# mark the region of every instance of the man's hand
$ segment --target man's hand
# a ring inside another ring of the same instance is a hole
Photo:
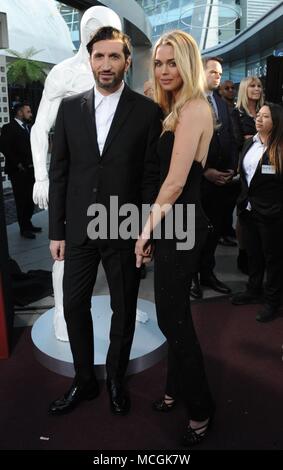
[[[233,169],[229,169],[225,172],[226,174],[226,184],[231,182],[233,178],[235,175],[235,173]]]
[[[221,172],[213,168],[208,168],[204,173],[205,178],[212,183],[217,185],[220,186],[226,185],[228,183],[232,180],[234,174],[234,170],[227,170],[227,172]]]
[[[65,248],[65,240],[61,240],[59,241],[55,240],[51,240],[50,245],[50,250],[52,257],[55,261],[62,261],[64,260]]]

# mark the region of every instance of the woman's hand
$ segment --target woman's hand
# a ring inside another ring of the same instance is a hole
[[[148,238],[142,234],[137,241],[135,246],[136,262],[136,268],[140,268],[143,263],[147,263],[151,261],[152,257],[152,246],[148,245],[149,237]]]

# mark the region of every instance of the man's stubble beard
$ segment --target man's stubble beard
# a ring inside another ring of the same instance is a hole
[[[97,87],[104,89],[110,91],[108,90],[116,89],[119,84],[121,84],[124,78],[125,69],[123,69],[123,70],[117,73],[118,74],[114,76],[112,81],[107,83],[104,83],[99,80],[99,74],[94,74],[94,77],[96,84]]]

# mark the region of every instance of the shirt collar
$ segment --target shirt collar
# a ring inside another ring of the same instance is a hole
[[[24,122],[17,118],[14,118],[17,123],[22,127],[24,127]]]
[[[254,142],[258,143],[264,147],[265,147],[265,144],[263,144],[260,138],[258,133],[254,135],[253,138],[253,142],[256,143]]]
[[[123,91],[125,86],[124,81],[122,81],[122,83],[119,89],[113,93],[112,93],[109,95],[102,95],[98,90],[95,83],[95,86],[94,84],[95,103],[95,109],[97,109],[97,108],[103,100],[108,99],[115,99],[115,97],[118,101]]]

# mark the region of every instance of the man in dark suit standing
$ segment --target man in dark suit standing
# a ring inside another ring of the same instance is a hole
[[[65,260],[63,285],[64,311],[76,374],[70,390],[60,399],[53,402],[48,410],[53,414],[62,414],[70,411],[83,400],[95,398],[99,392],[93,364],[93,328],[90,308],[92,291],[95,283],[98,266],[101,260],[107,277],[111,298],[112,316],[109,348],[106,362],[107,385],[112,413],[123,415],[130,410],[130,399],[124,388],[123,381],[128,364],[135,326],[136,308],[140,274],[135,265],[134,239],[113,238],[110,234],[121,206],[126,203],[131,203],[138,207],[143,203],[153,202],[158,191],[159,171],[156,156],[156,144],[161,131],[161,115],[159,107],[149,99],[132,91],[123,81],[124,74],[129,69],[131,60],[129,37],[111,27],[103,27],[98,30],[88,45],[91,65],[95,80],[95,87],[88,92],[63,99],[57,115],[50,170],[49,213],[49,233],[51,253],[55,260]],[[109,226],[106,238],[90,239],[87,234],[89,219],[87,215],[88,207],[96,203],[101,205],[107,210]],[[110,196],[119,198],[115,214],[110,213]]]
[[[5,171],[11,180],[16,206],[18,220],[21,236],[30,239],[35,239],[35,233],[41,231],[41,227],[36,227],[32,224],[31,220],[34,210],[34,205],[32,196],[34,181],[34,173],[31,150],[30,137],[30,123],[32,119],[32,114],[30,106],[24,103],[17,103],[13,109],[15,116],[10,123],[3,126],[1,133],[1,149],[5,157]]]
[[[231,204],[231,192],[230,188],[237,162],[237,149],[233,134],[231,121],[228,106],[219,96],[215,91],[219,86],[222,74],[222,60],[216,57],[204,58],[204,65],[207,82],[207,98],[211,106],[215,119],[216,127],[210,145],[204,175],[202,187],[202,200],[203,208],[212,225],[212,229],[209,234],[204,248],[201,255],[200,266],[200,284],[201,284],[221,293],[226,294],[230,293],[230,288],[218,279],[214,274],[215,260],[215,251],[222,231],[223,223],[230,208]],[[202,293],[200,287],[198,277],[194,275],[194,280],[191,291],[192,297],[201,297]]]

